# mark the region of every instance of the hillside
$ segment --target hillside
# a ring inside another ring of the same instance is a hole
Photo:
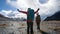
[[[60,11],[57,12],[53,15],[46,18],[44,21],[56,20],[60,20]]]
[[[0,14],[0,21],[7,21],[12,19],[4,16],[5,15]]]
[[[26,19],[22,17],[23,18],[12,18],[6,17],[1,14],[0,15],[0,21],[26,21]]]

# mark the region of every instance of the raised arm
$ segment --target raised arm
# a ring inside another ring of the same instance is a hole
[[[36,12],[33,13],[35,14],[39,11],[39,7]]]
[[[18,9],[17,9],[19,12],[27,14],[27,12],[23,11],[21,11]]]

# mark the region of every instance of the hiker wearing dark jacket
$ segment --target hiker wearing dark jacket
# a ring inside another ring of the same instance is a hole
[[[36,20],[37,28],[40,32],[40,25],[41,19],[39,14],[37,12]]]
[[[31,31],[30,30],[31,34],[33,34],[33,26],[34,14],[35,14],[39,11],[39,7],[35,13],[34,10],[30,8],[28,8],[27,12],[25,11],[20,11],[18,8],[18,11],[26,14],[27,16],[27,34],[29,34],[29,28]]]

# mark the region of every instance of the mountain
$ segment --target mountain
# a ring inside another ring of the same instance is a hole
[[[23,18],[10,18],[3,16],[5,15],[0,14],[0,21],[26,21],[26,19],[22,17]]]
[[[26,19],[22,17],[20,18],[13,18],[15,22],[16,21],[26,21]]]
[[[6,21],[11,20],[13,19],[3,16],[5,15],[0,14],[0,21]]]
[[[57,12],[53,15],[49,17],[48,17],[43,21],[47,21],[56,20],[60,20],[60,11]]]

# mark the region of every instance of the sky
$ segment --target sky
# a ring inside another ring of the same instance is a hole
[[[42,20],[44,20],[46,17],[51,16],[55,13],[60,10],[60,0],[0,0],[0,14],[1,14],[7,17],[14,18],[22,18],[20,17],[26,18],[28,16],[25,14],[21,13],[17,11],[17,9],[27,11],[28,8],[30,8],[34,9],[35,12],[39,7],[40,9],[38,13],[40,14]]]

